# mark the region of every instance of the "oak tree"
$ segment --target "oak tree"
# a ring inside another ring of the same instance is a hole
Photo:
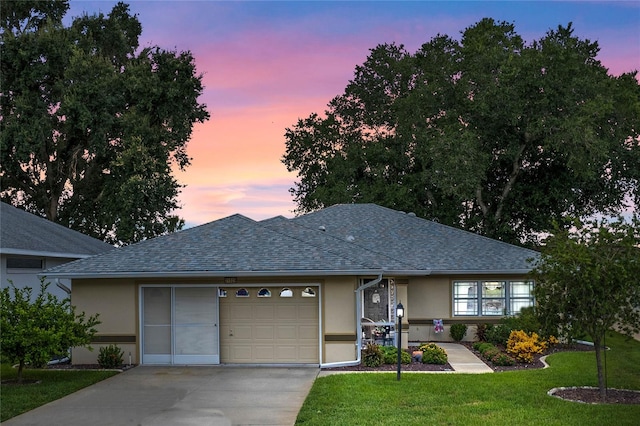
[[[0,152],[1,198],[5,201],[89,235],[114,244],[125,244],[177,230],[183,225],[183,220],[174,215],[181,186],[173,175],[172,169],[184,169],[191,163],[185,149],[194,125],[210,118],[205,106],[197,101],[203,90],[202,77],[196,73],[194,56],[189,52],[166,50],[156,46],[139,47],[142,25],[126,4],[119,3],[107,14],[76,16],[67,27],[62,20],[68,9],[68,1],[9,1],[1,7],[0,45],[2,49],[0,99]]]
[[[330,101],[324,115],[314,113],[285,130],[286,152],[282,160],[289,170],[297,173],[299,179],[291,190],[300,214],[337,203],[372,202],[513,243],[538,243],[536,233],[550,229],[552,221],[569,214],[582,217],[598,212],[618,212],[628,200],[640,201],[638,186],[640,175],[640,90],[635,71],[615,77],[597,60],[598,43],[576,37],[571,24],[550,31],[542,38],[527,44],[516,32],[513,24],[484,19],[463,31],[460,40],[442,34],[433,38],[412,54],[401,45],[383,44],[373,48],[365,62],[355,68],[355,75],[342,94]]]

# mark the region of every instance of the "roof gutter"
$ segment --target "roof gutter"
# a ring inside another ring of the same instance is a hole
[[[492,270],[432,270],[428,271],[428,274],[433,275],[520,275],[527,274],[531,272],[532,268],[528,269],[514,269]]]
[[[23,249],[4,248],[0,249],[0,254],[12,255],[27,256],[36,256],[57,258],[61,258],[82,259],[97,255],[98,253],[93,254],[79,253],[60,252],[44,251],[39,251]]]
[[[369,275],[378,274],[380,270],[373,270],[366,269],[362,270],[293,270],[241,271],[171,271],[135,272],[131,271],[127,272],[114,272],[84,273],[45,271],[37,275],[52,278],[84,279],[113,278],[213,278],[236,277],[287,277],[308,276],[312,277],[321,276]]]

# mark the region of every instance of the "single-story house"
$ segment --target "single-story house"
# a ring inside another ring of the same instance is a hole
[[[12,282],[15,287],[22,288],[29,287],[33,288],[32,299],[36,298],[40,288],[40,279],[38,275],[47,269],[75,260],[85,258],[112,250],[114,247],[101,241],[0,201],[0,287],[5,288]],[[59,279],[49,284],[48,291],[61,299],[68,297],[68,291],[71,286],[71,281],[63,279]]]
[[[49,277],[73,280],[72,304],[88,314],[100,313],[101,322],[96,345],[118,344],[137,364],[306,364],[329,366],[359,362],[361,346],[370,339],[392,344],[398,303],[403,303],[402,341],[450,341],[448,327],[454,323],[475,324],[494,321],[533,303],[530,259],[538,256],[536,252],[373,204],[341,204],[291,219],[278,217],[258,222],[237,214],[213,222],[56,267],[46,272]],[[74,349],[73,363],[96,363],[96,353],[84,349]],[[436,333],[434,321],[442,320],[444,332]],[[473,338],[473,326],[467,336]]]

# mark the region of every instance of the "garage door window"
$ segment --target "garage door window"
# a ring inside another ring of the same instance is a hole
[[[235,294],[236,297],[248,297],[250,296],[248,290],[244,288],[241,288],[237,290]]]
[[[303,291],[302,289],[301,296],[304,297],[316,297],[316,294],[314,290],[310,287],[306,287]]]
[[[268,298],[271,297],[271,292],[269,289],[265,288],[261,288],[258,292],[258,297],[264,298]]]
[[[293,297],[293,293],[291,289],[287,288],[283,288],[280,292],[280,297],[283,298],[289,298]]]

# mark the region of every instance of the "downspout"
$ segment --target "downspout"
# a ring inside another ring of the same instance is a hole
[[[71,295],[71,289],[62,283],[61,283],[59,278],[56,278],[55,281],[56,286],[58,287],[69,295]]]
[[[348,361],[322,364],[321,368],[343,367],[359,365],[361,361],[361,357],[362,331],[361,333],[362,328],[361,296],[363,290],[378,284],[382,281],[383,272],[380,272],[377,278],[362,285],[355,290],[356,296],[356,327],[357,331],[356,350],[357,355],[355,361]]]

